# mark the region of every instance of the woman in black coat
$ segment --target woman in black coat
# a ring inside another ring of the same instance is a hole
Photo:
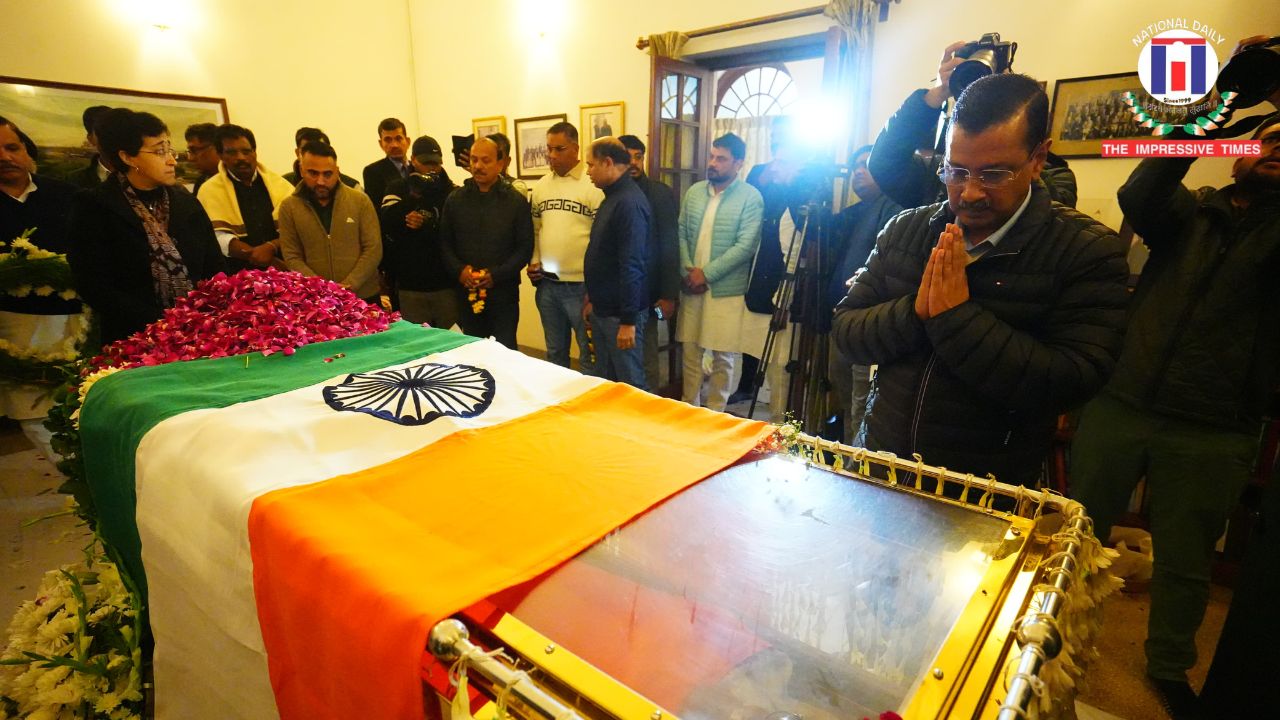
[[[136,333],[155,320],[198,282],[224,270],[224,261],[207,214],[193,196],[178,184],[175,156],[165,124],[153,114],[114,108],[100,119],[97,130],[102,159],[116,171],[96,188],[78,193],[72,205],[69,236],[73,239],[67,256],[80,295],[99,317],[103,345]]]

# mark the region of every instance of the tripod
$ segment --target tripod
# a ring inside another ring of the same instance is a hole
[[[784,257],[784,273],[774,297],[775,309],[751,386],[751,402],[747,417],[754,416],[760,390],[773,357],[779,349],[779,335],[787,329],[787,322],[794,320],[794,328],[786,347],[787,356],[786,371],[790,376],[787,395],[787,410],[801,418],[806,431],[812,431],[821,421],[825,405],[826,377],[826,335],[815,332],[813,321],[821,307],[825,254],[822,239],[830,214],[829,201],[807,203],[801,209],[801,222],[794,226],[791,239]],[[778,402],[781,388],[775,388],[771,403]]]

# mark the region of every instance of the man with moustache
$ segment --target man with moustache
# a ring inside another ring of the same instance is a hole
[[[1237,158],[1232,168],[1233,185],[1193,191],[1181,184],[1195,158],[1156,158],[1143,160],[1117,194],[1122,210],[1151,252],[1135,291],[1124,348],[1114,375],[1100,396],[1085,406],[1072,448],[1071,492],[1089,510],[1097,536],[1105,541],[1141,477],[1147,482],[1154,559],[1146,651],[1148,676],[1173,718],[1202,717],[1185,674],[1197,661],[1195,638],[1207,605],[1214,547],[1249,478],[1258,451],[1260,426],[1280,382],[1280,296],[1275,279],[1280,271],[1280,113],[1264,121],[1252,136],[1261,143],[1261,156]]]
[[[367,196],[341,183],[336,151],[328,144],[313,142],[302,147],[300,162],[302,181],[294,192],[281,203],[279,211],[279,239],[283,259],[288,269],[310,276],[320,276],[338,283],[369,303],[377,304],[379,287],[378,268],[382,255],[381,233],[376,211]]]
[[[630,155],[629,175],[648,199],[651,215],[647,273],[651,308],[647,314],[643,333],[645,377],[650,389],[656,392],[662,385],[659,377],[658,328],[657,323],[660,318],[668,322],[669,330],[674,319],[682,278],[677,230],[679,208],[673,191],[668,185],[648,177],[644,170],[646,146],[636,135],[623,135],[618,138]]]
[[[1125,247],[1113,231],[1081,213],[1053,202],[1038,178],[1048,155],[1048,100],[1036,81],[1024,75],[1000,74],[976,80],[961,94],[947,137],[946,157],[938,173],[948,192],[948,201],[899,213],[877,238],[876,248],[837,309],[832,333],[839,348],[852,363],[879,367],[866,420],[868,448],[908,457],[919,452],[926,462],[982,478],[990,473],[1005,483],[1035,485],[1060,413],[1090,399],[1110,377],[1121,347],[1128,272]]]
[[[520,272],[531,259],[533,248],[533,226],[529,204],[522,195],[501,178],[502,162],[497,144],[487,137],[473,142],[469,155],[472,178],[447,198],[441,213],[440,236],[441,253],[451,276],[456,279],[459,304],[459,324],[464,333],[481,338],[492,337],[510,349],[517,350],[516,335],[519,317],[519,294]]]
[[[229,258],[228,267],[231,273],[248,268],[285,267],[279,253],[277,211],[282,202],[295,191],[293,186],[257,162],[256,140],[251,130],[237,125],[225,124],[215,130],[213,143],[220,161],[218,173],[203,183],[197,196],[209,216],[222,251]]]
[[[407,177],[411,170],[406,154],[410,143],[404,123],[396,118],[386,118],[379,123],[378,128],[379,145],[386,157],[365,167],[363,171],[364,187],[375,207],[380,207],[387,187],[392,181]]]
[[[681,299],[681,321],[677,325],[677,339],[683,344],[683,401],[723,413],[728,400],[733,369],[741,355],[746,306],[742,298],[748,288],[751,265],[759,244],[764,203],[760,192],[739,177],[746,153],[746,142],[731,132],[714,140],[707,159],[706,180],[694,184],[684,195],[678,222],[678,241],[684,277]],[[712,371],[708,383],[703,372],[703,357],[708,351],[712,358]]]
[[[215,137],[218,126],[212,123],[197,123],[187,127],[184,134],[187,145],[186,157],[188,161],[192,162],[201,175],[194,184],[191,191],[198,196],[201,186],[209,179],[215,176],[219,169],[220,160],[215,142]]]
[[[68,183],[35,173],[35,145],[28,136],[9,120],[0,116],[0,241],[8,243],[29,229],[35,229],[29,240],[37,246],[55,252],[66,253],[71,239],[67,236],[67,220],[72,198],[78,188]],[[0,300],[1,306],[8,296],[2,296]]]

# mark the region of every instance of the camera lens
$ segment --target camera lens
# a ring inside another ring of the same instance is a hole
[[[1239,109],[1251,107],[1264,101],[1280,88],[1280,45],[1272,45],[1267,47],[1256,47],[1245,50],[1229,61],[1219,74],[1216,85],[1219,92],[1232,91],[1240,93],[1239,97],[1233,101],[1233,107]]]
[[[952,96],[958,98],[973,81],[993,73],[996,63],[994,50],[987,48],[977,50],[966,60],[954,69],[949,80],[949,86]]]

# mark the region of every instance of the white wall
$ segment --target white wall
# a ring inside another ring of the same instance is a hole
[[[1076,0],[1048,3],[1015,2],[1011,0],[968,0],[964,2],[932,2],[925,0],[903,0],[901,5],[892,5],[888,22],[878,26],[874,54],[874,77],[870,126],[878,129],[913,88],[931,85],[943,47],[956,40],[976,40],[983,32],[1000,31],[1002,39],[1020,42],[1013,69],[1047,81],[1052,99],[1054,82],[1059,79],[1137,71],[1139,49],[1131,39],[1151,22],[1170,17],[1183,17],[1209,24],[1227,38],[1214,49],[1224,62],[1238,39],[1251,35],[1280,33],[1280,3],[1223,0],[1207,3],[1184,0],[1117,2],[1110,0]],[[1137,164],[1135,159],[1074,159],[1069,161],[1079,183],[1079,209],[1117,228],[1121,220],[1114,193]],[[1220,186],[1229,183],[1230,159],[1197,160],[1188,178],[1187,184]]]
[[[376,125],[385,116],[402,117],[413,131],[417,113],[406,0],[364,0],[360,3],[294,0],[3,0],[4,38],[0,45],[0,75],[151,91],[226,98],[231,120],[255,131],[261,162],[277,172],[289,171],[293,158],[293,132],[301,125],[320,126],[332,137],[343,171],[359,178],[362,166],[379,158]],[[169,128],[181,149],[183,128]],[[151,27],[155,22],[171,26],[164,31]]]

